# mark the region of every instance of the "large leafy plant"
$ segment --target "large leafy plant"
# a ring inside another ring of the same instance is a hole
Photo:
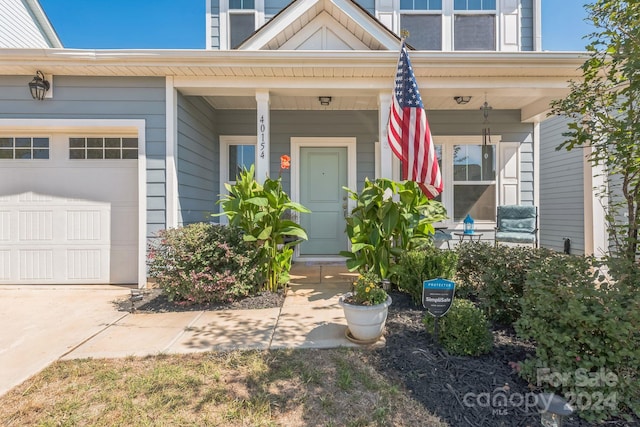
[[[446,210],[440,202],[428,199],[414,181],[397,182],[387,179],[381,178],[374,181],[366,180],[363,190],[359,193],[346,188],[351,199],[357,203],[346,220],[346,231],[351,243],[351,250],[340,253],[347,258],[347,266],[351,271],[356,270],[362,273],[372,271],[382,278],[387,278],[395,272],[395,262],[403,251],[419,247],[429,243],[434,232],[433,223],[447,218]]]
[[[235,184],[224,184],[228,194],[221,197],[218,203],[222,206],[223,213],[217,215],[226,214],[231,225],[240,227],[244,232],[244,241],[255,243],[263,261],[268,290],[275,291],[282,285],[289,281],[289,275],[293,253],[293,247],[308,238],[305,229],[289,218],[290,211],[309,213],[310,211],[302,205],[292,201],[282,187],[281,178],[273,179],[267,177],[263,184],[258,183],[254,178],[254,166],[249,169],[245,170],[239,175]]]

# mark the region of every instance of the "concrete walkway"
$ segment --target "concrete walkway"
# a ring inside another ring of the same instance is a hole
[[[345,338],[346,324],[342,310],[338,303],[339,296],[348,290],[356,274],[348,272],[342,264],[296,263],[292,269],[291,284],[282,307],[269,309],[159,313],[129,313],[118,311],[112,301],[128,297],[129,289],[115,286],[0,286],[0,395],[4,393],[58,359],[94,358],[108,358],[237,349],[315,348],[354,347],[358,346]]]

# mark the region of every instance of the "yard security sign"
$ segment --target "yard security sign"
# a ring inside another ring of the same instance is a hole
[[[451,306],[453,301],[455,289],[455,283],[449,280],[438,278],[437,279],[427,280],[423,282],[423,290],[422,299],[423,305],[431,315],[435,317],[434,326],[434,330],[435,340],[438,341],[438,319],[447,313]]]

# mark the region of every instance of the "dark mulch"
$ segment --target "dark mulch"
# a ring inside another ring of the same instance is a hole
[[[157,313],[170,312],[198,311],[209,310],[229,310],[256,309],[281,307],[284,300],[284,291],[275,292],[262,292],[253,296],[235,301],[220,303],[193,304],[169,301],[167,297],[162,293],[161,289],[155,288],[141,290],[143,297],[141,301],[133,302],[136,312],[153,312]],[[132,311],[132,304],[130,299],[124,299],[114,302],[119,311]]]
[[[392,291],[393,303],[390,307],[385,330],[386,346],[370,353],[370,357],[379,370],[400,383],[431,412],[455,427],[464,426],[509,426],[540,426],[540,416],[533,403],[534,396],[539,390],[532,389],[511,366],[510,362],[522,361],[535,350],[531,344],[518,339],[511,329],[494,329],[494,348],[491,354],[478,357],[458,357],[449,355],[435,342],[431,333],[427,332],[421,321],[425,313],[424,308],[416,306],[408,295]],[[594,425],[572,415],[563,425],[569,427],[584,427]],[[608,426],[630,426],[625,422],[610,422]]]
[[[513,330],[494,328],[494,348],[491,354],[478,357],[458,357],[449,355],[435,342],[431,333],[427,332],[421,321],[426,311],[414,303],[408,295],[396,292],[390,292],[394,303],[390,306],[385,331],[386,344],[383,348],[363,353],[379,371],[394,381],[401,384],[412,396],[429,410],[454,427],[527,427],[540,426],[540,416],[533,402],[534,394],[540,391],[529,387],[512,367],[512,363],[521,361],[534,352],[534,348],[531,344],[518,339]],[[284,292],[273,293],[267,292],[238,301],[221,304],[181,304],[169,301],[158,289],[143,290],[143,300],[135,303],[136,312],[157,312],[269,308],[281,306],[284,300]],[[566,427],[586,427],[594,425],[573,415],[564,422]],[[131,302],[127,299],[115,302],[119,310],[131,311]],[[606,425],[617,427],[639,425],[634,423],[612,421]]]

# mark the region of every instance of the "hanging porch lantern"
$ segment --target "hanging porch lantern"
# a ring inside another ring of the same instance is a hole
[[[473,234],[474,232],[474,220],[468,213],[463,221],[464,230],[463,228],[465,234]]]

